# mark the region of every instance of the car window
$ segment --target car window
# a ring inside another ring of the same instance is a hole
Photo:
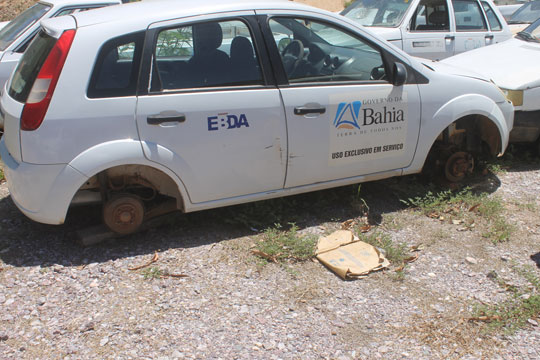
[[[71,8],[62,10],[55,15],[55,17],[57,17],[71,14],[81,12],[99,8],[100,6],[93,6],[91,7],[75,8]]]
[[[487,30],[487,28],[483,14],[477,1],[475,0],[452,0],[453,5],[456,23],[456,31],[474,31]]]
[[[508,21],[509,24],[514,23],[533,23],[536,19],[540,18],[540,1],[532,1],[520,7],[515,13],[511,15],[510,19]]]
[[[50,10],[51,6],[39,3],[37,3],[25,11],[8,23],[5,27],[0,30],[0,51],[5,50],[10,45],[29,27],[40,19],[46,13]]]
[[[249,28],[243,21],[237,20],[199,23],[160,31],[156,41],[153,61],[154,69],[150,91],[172,90],[207,87],[226,86],[241,86],[263,84],[263,79],[256,51]]]
[[[494,31],[498,31],[502,30],[502,26],[490,5],[486,2],[482,0],[482,5],[486,14],[489,24],[491,30]]]
[[[144,38],[144,32],[140,32],[113,39],[104,44],[100,50],[93,70],[88,91],[88,98],[104,98],[109,97],[132,96],[136,94],[136,88],[141,55]]]
[[[396,27],[400,24],[404,15],[412,2],[408,0],[356,0],[341,13],[341,14],[359,23],[364,26]]]
[[[290,83],[322,82],[339,81],[363,81],[386,80],[386,70],[381,53],[378,49],[366,41],[343,30],[321,22],[321,23],[307,19],[276,17],[269,20],[270,28],[281,56],[283,66]]]
[[[444,0],[421,0],[411,19],[410,28],[411,31],[449,31],[450,28],[449,23],[449,14],[447,2]]]

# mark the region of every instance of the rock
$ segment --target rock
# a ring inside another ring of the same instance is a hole
[[[475,258],[471,257],[466,257],[465,261],[466,260],[469,263],[474,265],[478,263],[478,262]]]
[[[537,325],[538,327],[538,322],[532,319],[528,319],[527,322],[532,325],[536,327]]]
[[[109,341],[109,338],[107,337],[105,337],[101,339],[100,342],[100,346],[102,346],[102,347],[106,345]]]
[[[5,341],[9,339],[9,336],[8,335],[4,333],[0,333],[0,341]]]

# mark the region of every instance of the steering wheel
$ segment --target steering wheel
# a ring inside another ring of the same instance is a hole
[[[283,63],[285,70],[288,75],[292,74],[304,56],[304,46],[300,40],[293,40],[284,48],[281,54]]]

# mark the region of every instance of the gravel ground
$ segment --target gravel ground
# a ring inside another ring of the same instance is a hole
[[[517,228],[510,241],[495,245],[476,231],[458,231],[458,226],[402,208],[394,189],[411,187],[416,178],[393,179],[362,185],[371,211],[380,218],[377,228],[390,234],[394,240],[412,245],[425,244],[418,260],[407,267],[403,279],[398,279],[394,271],[379,272],[357,281],[342,281],[318,263],[311,261],[289,265],[264,264],[249,252],[259,235],[254,229],[226,220],[242,212],[242,207],[184,215],[170,215],[157,227],[143,233],[85,248],[77,245],[74,231],[99,221],[99,209],[78,208],[71,211],[66,225],[56,227],[34,223],[23,216],[10,200],[6,184],[0,185],[0,311],[0,359],[79,359],[102,358],[129,359],[431,359],[540,359],[540,319],[533,319],[521,330],[511,336],[486,331],[485,323],[468,322],[474,304],[492,304],[505,300],[509,294],[487,275],[494,270],[505,281],[517,284],[521,281],[512,268],[516,265],[527,266],[539,275],[529,256],[540,251],[540,218],[538,214],[540,185],[540,165],[528,163],[511,167],[508,172],[483,178],[477,185],[491,189],[492,195],[503,199],[508,219]],[[361,215],[355,207],[341,202],[348,190],[338,189],[286,199],[304,232],[324,234],[338,228],[341,221]],[[152,278],[149,268],[170,276]],[[149,266],[136,270],[129,270],[149,263],[152,259],[156,261]],[[323,198],[337,199],[330,202],[321,202]]]

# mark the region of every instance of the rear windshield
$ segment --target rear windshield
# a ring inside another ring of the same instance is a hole
[[[4,50],[12,43],[29,27],[41,18],[46,13],[50,10],[51,6],[39,3],[37,3],[25,11],[8,23],[5,27],[0,30],[0,51]]]
[[[31,43],[27,50],[21,59],[17,67],[12,79],[9,91],[9,95],[18,102],[25,103],[35,80],[41,68],[57,40],[44,32],[45,31],[40,31],[36,37]]]

